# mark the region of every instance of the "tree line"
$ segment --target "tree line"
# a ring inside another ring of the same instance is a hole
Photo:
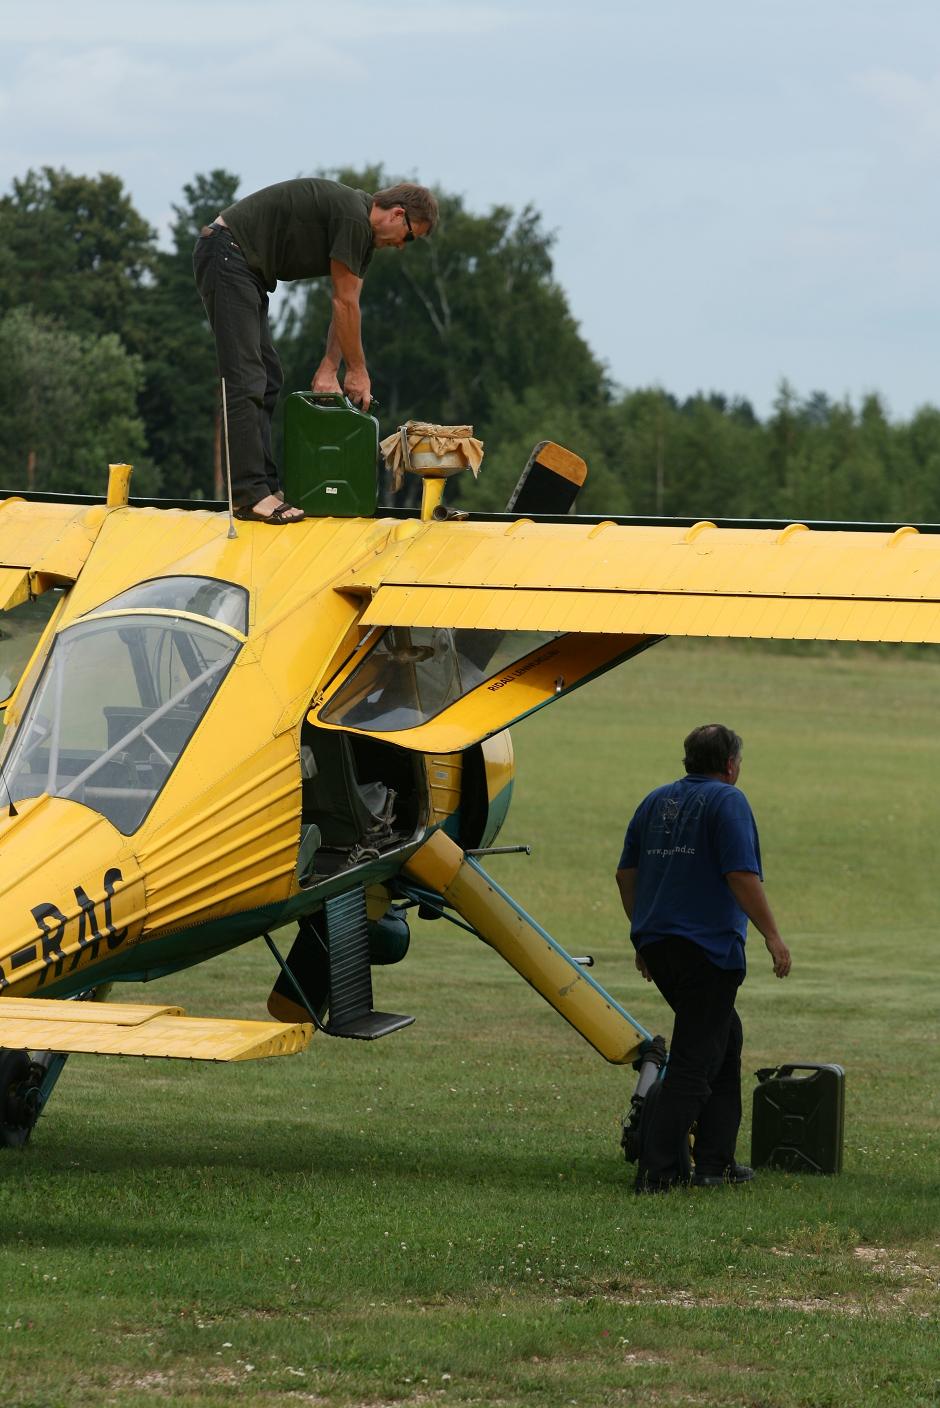
[[[874,393],[855,406],[817,392],[803,398],[782,382],[770,415],[762,422],[747,401],[713,392],[680,400],[662,388],[617,389],[584,339],[552,269],[552,235],[533,207],[472,212],[458,194],[440,191],[441,227],[401,257],[377,256],[361,292],[364,339],[383,435],[407,419],[473,424],[488,446],[479,485],[455,488],[477,510],[501,510],[535,441],[554,439],[583,455],[591,472],[578,509],[585,513],[940,522],[940,408],[924,405],[908,421],[892,421]],[[108,460],[135,463],[134,493],[171,498],[221,498],[221,441],[214,347],[192,279],[191,252],[199,228],[238,196],[239,177],[222,169],[193,177],[174,210],[170,249],[162,249],[116,175],[89,177],[47,167],[16,179],[0,203],[0,359],[0,486],[100,494]],[[287,389],[305,389],[320,358],[330,317],[329,281],[292,285],[275,332]],[[362,189],[379,189],[393,179],[379,167],[326,173]]]

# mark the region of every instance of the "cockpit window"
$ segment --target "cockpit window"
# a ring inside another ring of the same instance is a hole
[[[248,615],[248,592],[243,588],[231,583],[210,578],[181,576],[156,579],[138,584],[99,606],[92,612],[138,609],[154,609],[172,611],[183,611],[220,622],[247,635]]]
[[[318,715],[325,723],[379,732],[394,732],[413,728],[434,717],[488,679],[496,689],[502,676],[520,677],[526,669],[526,659],[557,638],[557,634],[474,630],[393,627],[386,629],[374,647]]]
[[[80,621],[57,636],[38,685],[20,723],[2,769],[13,801],[46,793],[80,802],[108,818],[125,835],[135,831],[156,799],[241,647],[236,637],[206,625],[179,618],[129,615]]]

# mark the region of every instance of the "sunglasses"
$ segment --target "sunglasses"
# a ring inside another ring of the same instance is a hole
[[[407,211],[402,207],[402,212],[407,229],[407,232],[404,238],[404,243],[413,242],[416,237]]]

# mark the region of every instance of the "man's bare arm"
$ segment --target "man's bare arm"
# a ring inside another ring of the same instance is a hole
[[[331,320],[327,337],[326,350],[311,384],[313,391],[322,393],[341,392],[338,376],[339,367],[342,359],[342,352],[332,319]]]
[[[632,919],[632,914],[635,902],[637,871],[636,867],[628,869],[617,869],[616,874],[616,879],[624,911],[628,919]]]
[[[765,944],[772,959],[775,976],[785,978],[791,970],[791,957],[788,949],[781,937],[759,876],[749,871],[728,872],[725,878],[740,907],[764,937]]]
[[[632,915],[635,903],[637,872],[636,868],[618,869],[616,873],[616,879],[624,911],[628,919],[632,919]],[[648,982],[652,981],[651,975],[638,950],[635,956],[635,967]]]
[[[326,351],[313,382],[314,390],[334,390],[339,362],[337,347],[346,367],[344,389],[347,396],[367,410],[371,399],[371,386],[361,341],[360,291],[363,282],[339,261],[331,260],[332,298],[332,317]]]

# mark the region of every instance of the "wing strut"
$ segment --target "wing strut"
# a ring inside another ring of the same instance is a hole
[[[491,946],[607,1060],[615,1064],[631,1064],[651,1037],[570,955],[488,876],[480,865],[439,829],[407,862],[404,872],[447,901],[482,940]]]

